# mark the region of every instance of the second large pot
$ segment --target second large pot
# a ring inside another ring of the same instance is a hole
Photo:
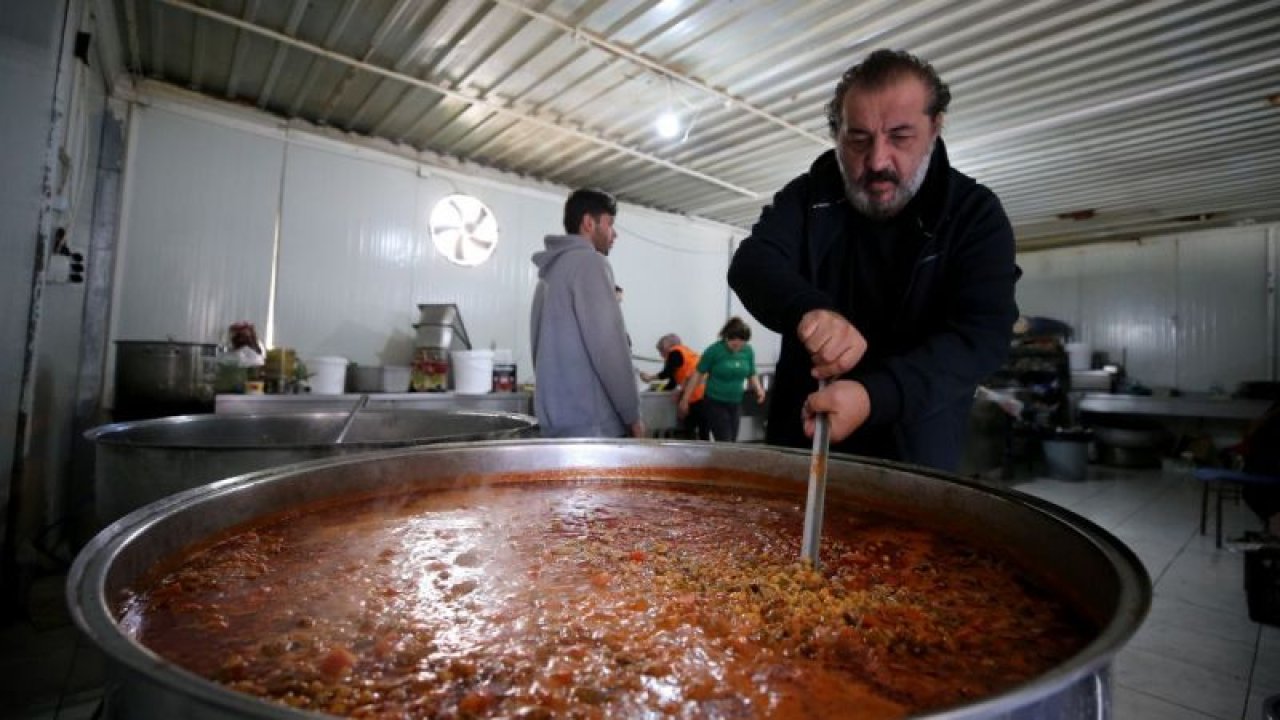
[[[88,431],[84,436],[95,443],[95,511],[100,527],[150,502],[209,482],[250,472],[305,461],[400,447],[438,443],[525,437],[536,434],[536,419],[527,415],[499,412],[426,410],[360,411],[341,443],[335,441],[349,414],[336,412],[247,415],[191,415],[104,425]]]

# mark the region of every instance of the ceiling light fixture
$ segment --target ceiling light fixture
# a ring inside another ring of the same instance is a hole
[[[678,94],[673,88],[670,78],[665,78],[667,102],[664,109],[655,120],[655,129],[660,138],[667,140],[673,140],[679,137],[679,143],[687,140],[701,110],[696,105]],[[683,122],[680,114],[675,110],[677,103],[683,107],[686,113],[691,112],[687,123]]]
[[[659,136],[664,139],[673,139],[679,135],[681,128],[680,119],[673,111],[667,110],[660,114],[655,121],[655,128]]]

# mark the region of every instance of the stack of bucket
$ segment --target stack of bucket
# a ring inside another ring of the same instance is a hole
[[[420,317],[418,323],[414,324],[417,338],[410,380],[411,390],[418,392],[443,392],[449,389],[450,353],[470,351],[471,344],[457,306],[453,304],[419,304]]]
[[[417,347],[415,351],[411,384],[412,391],[446,391],[451,387],[457,394],[474,395],[495,392],[513,392],[516,388],[516,367],[510,349],[474,349],[463,324],[459,310],[455,304],[419,304],[419,322],[414,325],[417,335]]]

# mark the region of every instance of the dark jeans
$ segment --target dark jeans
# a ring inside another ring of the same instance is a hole
[[[681,424],[681,430],[685,438],[700,440],[710,440],[710,431],[705,418],[705,400],[700,400],[689,405],[689,411]]]
[[[741,402],[735,403],[720,402],[707,397],[702,400],[704,419],[709,430],[715,441],[722,442],[737,442],[741,408]]]

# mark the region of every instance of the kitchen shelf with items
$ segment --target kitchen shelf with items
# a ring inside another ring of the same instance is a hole
[[[1010,348],[1008,359],[986,384],[990,388],[1012,395],[1022,403],[1021,419],[1036,426],[1049,427],[1070,425],[1072,419],[1066,396],[1070,388],[1070,374],[1067,354],[1061,343],[1051,338],[1018,338]]]
[[[1012,477],[1020,465],[1033,469],[1043,458],[1049,475],[1066,480],[1082,480],[1092,437],[1087,430],[1076,428],[1069,398],[1071,379],[1071,363],[1068,351],[1071,328],[1055,319],[1020,319],[1005,364],[984,383],[985,392],[1001,399],[1001,406],[1005,413],[1003,445],[1002,475]]]
[[[472,345],[457,305],[450,303],[419,304],[419,321],[413,325],[416,332],[416,343],[411,369],[410,389],[414,392],[447,392],[450,386],[450,354],[455,351],[470,351]]]

